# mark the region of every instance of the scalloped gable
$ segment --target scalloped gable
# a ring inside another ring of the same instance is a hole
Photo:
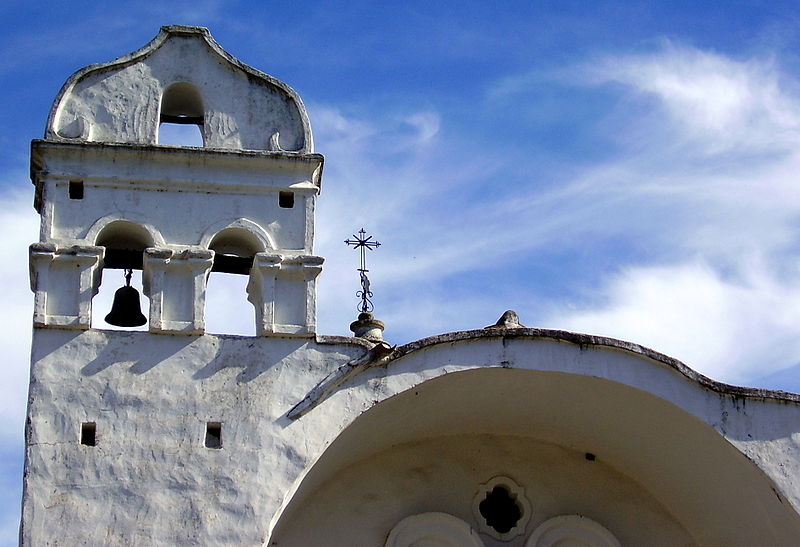
[[[201,128],[206,148],[313,152],[313,140],[306,110],[298,94],[286,84],[243,63],[224,51],[204,27],[164,26],[152,41],[139,50],[108,63],[88,66],[75,73],[63,86],[51,110],[45,135],[45,139],[140,144],[157,144],[159,126],[162,119],[162,97],[169,86],[196,90],[203,112]],[[197,105],[196,97],[191,97],[192,105]]]

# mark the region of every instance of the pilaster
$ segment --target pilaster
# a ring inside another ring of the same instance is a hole
[[[288,257],[283,260],[276,279],[276,303],[275,332],[285,334],[295,334],[300,335],[316,333],[316,278],[322,270],[323,257],[303,255],[294,257]]]
[[[169,249],[149,248],[145,250],[143,284],[145,293],[150,299],[150,333],[163,333],[202,334],[205,328],[204,313],[207,276],[212,266],[214,252],[205,249],[176,251]]]
[[[280,269],[281,255],[266,253],[257,253],[254,258],[247,287],[248,300],[255,306],[256,335],[263,336],[274,333],[275,297],[275,284],[278,270]]]
[[[35,243],[30,246],[30,265],[31,287],[35,294],[34,307],[34,326],[72,328],[85,330],[91,327],[91,301],[99,290],[101,271],[100,265],[104,254],[104,247],[81,245],[59,247],[52,243]]]
[[[248,300],[256,307],[256,330],[258,335],[265,336],[273,334],[294,335],[308,335],[316,332],[316,278],[322,270],[323,257],[305,255],[290,257],[266,253],[258,253],[254,259],[248,284]]]

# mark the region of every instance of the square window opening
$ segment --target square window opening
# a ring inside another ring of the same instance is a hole
[[[81,426],[81,439],[80,441],[82,445],[91,446],[96,446],[96,422],[84,422]]]
[[[82,200],[84,197],[84,186],[83,181],[69,181],[69,198],[75,200]]]
[[[279,194],[279,206],[282,208],[294,208],[294,192],[282,191]]]
[[[215,449],[220,449],[222,446],[222,439],[221,434],[222,422],[208,422],[207,425],[205,439],[205,447]]]

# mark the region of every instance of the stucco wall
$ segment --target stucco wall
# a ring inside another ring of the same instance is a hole
[[[529,492],[534,523],[558,514],[585,514],[621,538],[644,537],[645,527],[622,517],[625,496],[635,501],[641,519],[652,524],[651,544],[662,537],[711,545],[791,545],[800,535],[800,518],[795,510],[798,407],[792,396],[733,389],[728,393],[673,361],[631,344],[558,332],[515,329],[458,333],[397,348],[386,361],[345,379],[304,415],[291,420],[287,413],[322,380],[367,351],[367,344],[354,339],[261,338],[35,329],[26,464],[23,538],[26,544],[134,543],[259,545],[269,541],[301,541],[304,515],[315,515],[332,499],[344,508],[349,483],[353,502],[368,508],[378,469],[384,474],[383,510],[365,513],[371,538],[382,537],[406,512],[445,511],[465,519],[464,494],[497,473],[508,474]],[[222,449],[203,446],[206,422],[222,422]],[[81,422],[96,422],[97,446],[80,444]],[[338,534],[336,518],[305,532]],[[453,494],[439,494],[441,475]],[[407,492],[394,506],[390,492]]]
[[[278,508],[292,479],[308,464],[309,453],[320,452],[318,436],[306,436],[302,425],[280,418],[318,377],[365,350],[357,342],[346,339],[320,344],[308,339],[252,338],[229,336],[161,336],[138,332],[87,331],[82,333],[56,329],[35,329],[27,438],[24,506],[22,539],[26,545],[140,545],[145,544],[182,545],[215,544],[260,545],[266,538],[270,515]],[[222,422],[222,449],[204,447],[206,422]],[[96,422],[96,447],[79,443],[82,422]]]
[[[238,154],[203,150],[159,147],[129,147],[94,145],[75,145],[45,141],[33,141],[34,176],[42,202],[41,241],[91,244],[104,223],[117,218],[156,228],[167,245],[201,245],[204,235],[213,236],[214,229],[222,229],[229,223],[244,218],[255,224],[271,241],[267,249],[311,252],[313,247],[314,201],[318,189],[322,158],[318,155],[294,156],[270,153]],[[293,208],[281,208],[278,202],[278,192],[285,190],[296,194]],[[69,199],[68,183],[77,180],[84,184],[83,199]]]

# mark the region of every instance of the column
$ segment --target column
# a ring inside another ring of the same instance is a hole
[[[35,294],[34,307],[34,326],[72,328],[85,330],[91,327],[92,299],[99,290],[102,270],[100,266],[104,253],[104,247],[80,245],[60,247],[52,243],[36,243],[30,246],[30,269],[31,287]]]
[[[150,332],[157,333],[202,334],[205,328],[204,314],[206,281],[213,263],[213,251],[202,249],[188,249],[180,251],[158,248],[149,248],[145,250],[143,283],[145,293],[150,299]]]

